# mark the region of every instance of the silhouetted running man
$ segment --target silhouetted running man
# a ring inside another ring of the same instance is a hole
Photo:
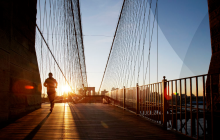
[[[51,107],[50,111],[52,112],[54,105],[54,100],[56,92],[55,87],[56,89],[58,84],[56,80],[56,79],[53,78],[53,74],[51,73],[49,73],[49,78],[46,79],[44,83],[44,86],[47,87],[47,91],[48,97],[50,101]]]

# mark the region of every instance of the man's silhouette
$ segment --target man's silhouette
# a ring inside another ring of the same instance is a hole
[[[57,81],[53,78],[53,74],[51,73],[49,73],[49,78],[46,79],[44,83],[44,86],[47,87],[47,91],[48,97],[50,101],[51,105],[51,107],[50,111],[52,112],[54,105],[54,100],[56,92],[55,87],[56,89],[58,84]]]

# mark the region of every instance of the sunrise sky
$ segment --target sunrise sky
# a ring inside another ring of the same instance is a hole
[[[158,50],[158,78],[157,80],[156,53],[156,43],[152,41],[151,56],[151,78],[150,83],[154,83],[162,80],[164,75],[169,80],[203,74],[207,74],[211,56],[211,48],[210,35],[208,11],[207,0],[158,0],[158,12],[159,20],[157,21],[158,25],[158,39],[159,43]],[[97,92],[100,86],[103,74],[112,42],[119,16],[123,1],[124,0],[80,0],[80,6],[82,22],[83,36],[87,75],[88,87],[95,87]],[[58,69],[54,71],[51,65],[56,66],[44,43],[43,44],[43,48],[46,55],[44,60],[49,56],[50,58],[49,63],[42,67],[41,61],[38,62],[41,73],[42,83],[46,79],[48,74],[50,71],[54,72],[54,77],[59,81],[58,92],[60,96],[68,89],[67,84]],[[36,49],[39,61],[41,59],[40,50],[42,43],[42,38],[38,35],[36,38]],[[40,9],[38,9],[37,20],[38,25],[40,25],[39,21],[43,19],[43,11],[40,18]],[[41,28],[45,36],[46,37],[52,35],[47,33],[47,28],[42,26]],[[54,48],[53,44],[49,39],[49,48]],[[42,10],[44,4],[44,0],[41,0]],[[153,18],[154,11],[152,9],[151,14]],[[43,93],[46,93],[46,88],[43,88]],[[139,85],[143,85],[144,82],[140,81]],[[74,85],[72,85],[73,88],[78,88]],[[136,84],[135,80],[132,86]],[[46,8],[50,8],[48,4]],[[65,68],[62,70],[67,72]],[[58,34],[57,37],[61,37]]]

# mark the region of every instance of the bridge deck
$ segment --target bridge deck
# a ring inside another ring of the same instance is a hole
[[[120,108],[105,104],[88,104],[90,103],[84,104],[69,105],[67,104],[59,103],[55,105],[54,111],[50,115],[49,110],[49,104],[43,104],[41,109],[39,109],[19,119],[13,123],[4,128],[0,130],[0,139],[61,139],[146,139],[175,139],[182,140],[189,139],[184,136],[168,131],[163,130],[162,128],[152,123],[141,117],[127,111],[124,111]]]

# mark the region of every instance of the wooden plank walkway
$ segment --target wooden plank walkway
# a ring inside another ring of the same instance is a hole
[[[71,104],[57,103],[52,113],[49,113],[49,104],[42,104],[42,108],[35,111],[19,119],[13,123],[9,125],[4,128],[0,129],[0,139],[8,140],[19,139],[84,139],[134,139],[153,140],[172,139],[185,140],[190,138],[168,131],[163,130],[161,127],[154,124],[141,117],[127,111],[124,111],[120,108],[110,105],[98,103],[90,104]]]

